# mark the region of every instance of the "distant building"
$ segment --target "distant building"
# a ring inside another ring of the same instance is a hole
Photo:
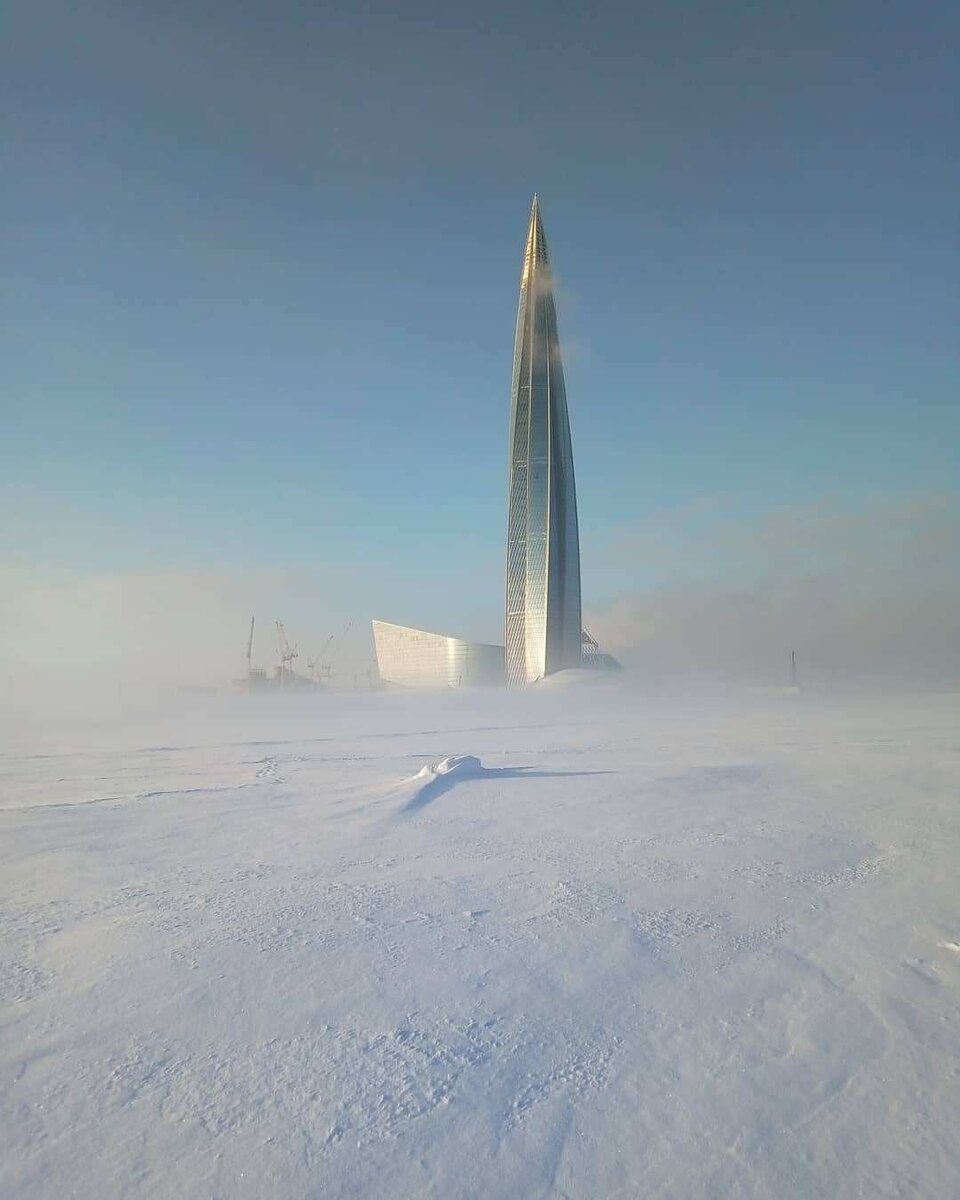
[[[382,681],[408,687],[435,688],[502,684],[504,677],[504,652],[501,646],[468,642],[454,637],[406,627],[374,619],[373,629],[379,672]]]
[[[515,345],[510,421],[505,626],[507,683],[514,685],[529,683],[557,671],[581,665],[581,604],[579,538],[572,449],[549,260],[537,196],[533,200],[522,268]]]
[[[572,449],[550,266],[538,198],[533,198],[523,258],[515,342],[509,430],[508,507],[505,604],[505,647],[477,643],[375,620],[373,626],[378,665],[382,681],[413,687],[462,686],[483,683],[527,684],[558,671],[583,665],[607,670],[620,666],[582,631],[579,537]]]
[[[601,650],[598,643],[587,630],[583,628],[581,638],[581,662],[583,667],[590,670],[613,671],[622,670],[622,666],[615,657]]]

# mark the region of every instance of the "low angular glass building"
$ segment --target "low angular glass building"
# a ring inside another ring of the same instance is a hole
[[[504,652],[501,646],[468,642],[454,637],[401,626],[375,619],[372,623],[379,672],[382,682],[407,687],[436,688],[502,684],[504,677]]]
[[[521,686],[560,670],[581,665],[581,606],[579,537],[572,449],[549,258],[538,199],[534,196],[523,259],[515,340],[509,440],[509,472],[505,623],[506,682]]]

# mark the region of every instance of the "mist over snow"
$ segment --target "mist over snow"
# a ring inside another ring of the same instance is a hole
[[[335,666],[348,680],[373,666],[373,651],[368,621],[358,618],[356,604],[368,598],[362,577],[338,564],[335,568],[238,570],[234,568],[72,574],[21,569],[4,571],[0,611],[0,703],[12,710],[98,701],[169,693],[182,686],[228,687],[246,671],[245,651],[251,615],[257,615],[253,661],[269,671],[278,660],[274,618],[282,617],[301,654],[295,666],[306,674],[306,661],[318,654],[331,634],[337,638]]]
[[[830,501],[752,513],[723,497],[701,497],[679,509],[662,511],[622,529],[584,531],[584,615],[588,628],[642,683],[696,678],[776,686],[789,681],[789,652],[796,649],[802,682],[811,687],[955,687],[960,679],[960,504],[955,493],[917,493],[852,506]],[[335,669],[346,683],[375,663],[369,625],[372,615],[489,641],[502,641],[498,559],[481,554],[473,567],[446,579],[442,561],[319,563],[312,567],[170,569],[81,573],[9,566],[0,575],[0,708],[8,712],[170,692],[183,685],[225,688],[245,670],[244,649],[251,614],[258,616],[253,661],[269,669],[277,660],[273,619],[281,616],[301,650],[300,667],[334,634],[338,640]]]
[[[825,501],[748,516],[730,500],[703,498],[681,509],[657,514],[634,527],[610,535],[586,557],[597,578],[617,594],[586,609],[591,630],[642,677],[667,678],[688,675],[772,683],[789,681],[790,650],[797,651],[802,682],[822,688],[847,684],[956,686],[960,678],[960,502],[954,493],[886,497],[857,507]]]

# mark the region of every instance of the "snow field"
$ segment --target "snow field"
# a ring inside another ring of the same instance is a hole
[[[655,698],[613,686],[514,693],[311,698],[296,705],[217,701],[20,743],[0,759],[0,1018],[0,1194],[13,1197],[625,1197],[946,1196],[960,1193],[960,1153],[954,1128],[960,1105],[960,884],[960,727],[956,697],[815,701],[807,697]]]

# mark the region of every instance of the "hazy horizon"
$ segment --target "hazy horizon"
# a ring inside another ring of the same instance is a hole
[[[242,673],[249,616],[257,614],[256,664],[274,664],[273,619],[282,618],[305,663],[334,635],[342,639],[334,665],[344,681],[372,667],[371,617],[486,641],[501,642],[510,361],[520,257],[530,196],[538,190],[554,264],[580,512],[585,625],[641,679],[716,678],[778,686],[795,649],[807,685],[849,680],[944,687],[960,682],[960,424],[956,279],[960,15],[940,6],[844,4],[720,12],[708,4],[607,7],[601,19],[572,7],[365,6],[307,11],[289,4],[86,4],[13,5],[1,86],[9,136],[4,249],[2,536],[0,543],[0,684],[8,704],[36,696],[228,685]]]

